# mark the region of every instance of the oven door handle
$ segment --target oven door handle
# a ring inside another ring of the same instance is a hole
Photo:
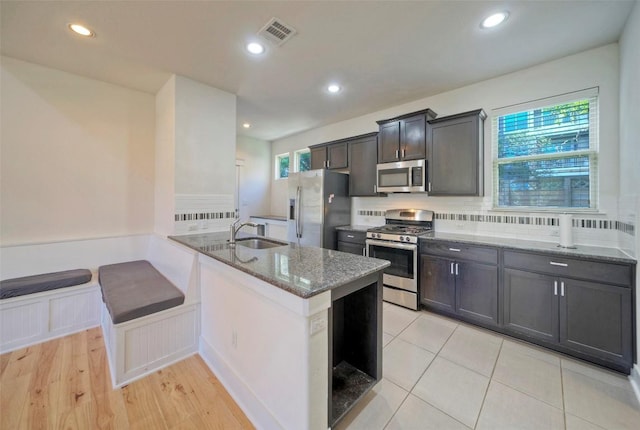
[[[406,244],[387,241],[383,241],[367,239],[366,242],[367,247],[372,246],[379,246],[389,248],[400,249],[414,251],[418,248],[417,244]]]

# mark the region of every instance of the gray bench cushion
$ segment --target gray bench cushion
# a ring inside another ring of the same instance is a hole
[[[111,316],[113,323],[117,324],[151,314],[180,305],[184,303],[184,294],[169,281],[146,260],[128,262],[103,266],[99,267],[99,282],[101,287],[103,299]]]
[[[10,298],[77,285],[86,283],[90,281],[92,277],[91,271],[85,269],[72,270],[42,274],[0,281],[0,299]]]

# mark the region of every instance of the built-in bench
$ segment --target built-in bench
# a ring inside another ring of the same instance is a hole
[[[184,303],[184,294],[146,260],[137,261],[101,266],[98,272],[103,301],[109,313],[114,324],[118,324],[178,306]]]
[[[65,271],[42,274],[16,278],[0,281],[0,299],[4,299],[16,297],[48,291],[87,283],[91,281],[92,277],[91,271],[86,269],[75,269]]]
[[[192,354],[197,352],[200,329],[197,253],[179,244],[157,236],[145,235],[2,248],[0,254],[1,279],[25,276],[34,273],[61,271],[80,266],[100,269],[88,283],[8,298],[0,301],[0,354],[93,327],[101,323],[114,387],[118,387]],[[105,284],[101,289],[98,278]]]

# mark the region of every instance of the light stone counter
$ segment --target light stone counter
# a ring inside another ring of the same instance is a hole
[[[286,246],[264,249],[252,249],[239,245],[229,247],[227,232],[212,233],[178,236],[170,236],[171,239],[235,268],[298,296],[302,298],[308,298],[318,294],[350,283],[358,279],[379,271],[391,265],[388,261],[315,247],[304,247],[291,243]]]

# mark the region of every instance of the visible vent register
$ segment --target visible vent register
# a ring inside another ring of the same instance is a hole
[[[282,45],[297,33],[295,29],[274,16],[258,33],[258,35],[270,42],[278,46]]]

